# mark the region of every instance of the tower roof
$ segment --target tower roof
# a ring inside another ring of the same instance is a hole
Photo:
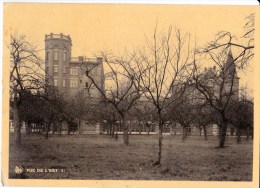
[[[233,63],[234,65],[234,60],[233,55],[231,49],[230,49],[228,53],[226,63]]]
[[[229,49],[229,50],[226,61],[223,66],[223,70],[225,73],[226,74],[231,75],[235,72],[236,75],[236,69],[233,56],[231,49]]]

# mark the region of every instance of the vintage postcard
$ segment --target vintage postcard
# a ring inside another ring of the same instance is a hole
[[[135,4],[12,3],[4,3],[3,36],[3,100],[2,181],[5,186],[68,186],[119,187],[240,187],[255,188],[259,186],[259,120],[259,77],[260,73],[259,36],[259,6],[230,6]]]

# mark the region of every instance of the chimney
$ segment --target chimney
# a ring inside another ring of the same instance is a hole
[[[216,70],[216,66],[214,64],[213,69]]]

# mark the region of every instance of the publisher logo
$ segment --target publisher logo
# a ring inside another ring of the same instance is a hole
[[[23,168],[21,166],[17,166],[14,168],[14,172],[17,174],[22,174],[23,172]]]

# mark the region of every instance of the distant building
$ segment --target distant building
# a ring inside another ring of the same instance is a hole
[[[234,99],[238,99],[239,97],[239,78],[237,75],[236,67],[235,65],[233,56],[231,50],[230,50],[227,56],[226,61],[223,65],[221,69],[219,69],[217,73],[216,69],[216,65],[210,68],[205,68],[204,72],[204,76],[206,84],[205,85],[210,88],[212,88],[213,93],[214,91],[214,96],[218,97],[221,91],[222,96],[226,97],[229,96]]]
[[[201,77],[199,82],[203,85],[203,89],[207,95],[209,95],[213,103],[218,103],[221,101],[225,103],[224,101],[229,99],[239,99],[239,78],[237,74],[236,68],[231,50],[230,50],[226,58],[225,62],[216,69],[216,66],[211,67],[207,68],[204,68],[204,72],[200,75]],[[204,95],[195,87],[191,84],[192,85],[188,87],[183,95],[184,100],[189,102],[193,105],[204,104],[206,99]],[[219,127],[215,124],[211,124],[208,128],[209,134],[218,135],[219,133]],[[194,134],[199,129],[195,126],[188,127],[188,133]],[[234,135],[235,128],[233,125],[228,125],[228,134]],[[173,93],[174,96],[174,90]]]
[[[86,75],[86,70],[91,69],[95,81],[102,90],[104,89],[104,72],[103,67],[102,58],[87,58],[84,56],[75,57],[71,57],[72,40],[69,35],[57,34],[50,33],[52,34],[45,35],[45,59],[46,81],[50,84],[56,87],[59,91],[67,96],[72,96],[83,90],[93,98],[100,99],[101,95],[99,91],[95,87]]]

